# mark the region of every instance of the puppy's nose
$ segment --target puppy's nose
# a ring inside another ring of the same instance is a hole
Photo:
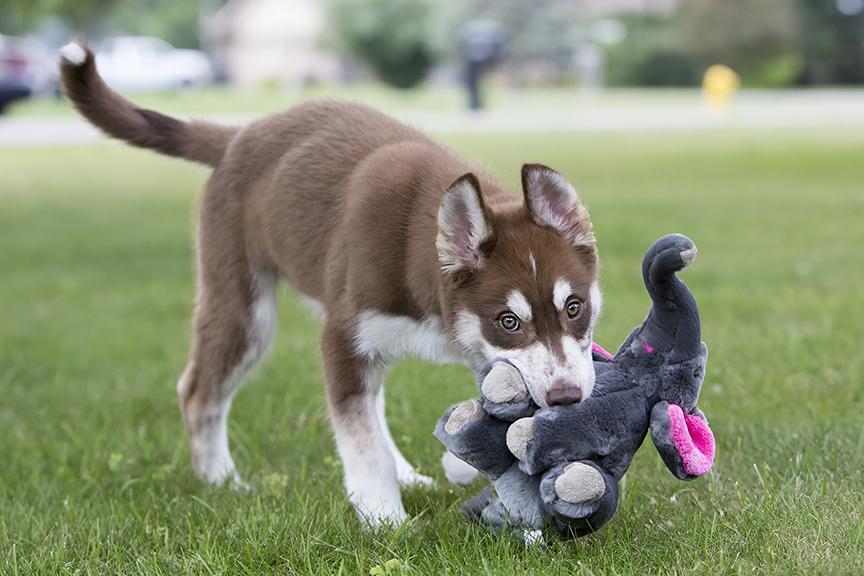
[[[563,383],[555,382],[552,387],[547,393],[546,397],[548,406],[563,405],[567,405],[581,402],[582,398],[582,392],[580,388],[573,386],[568,383]]]

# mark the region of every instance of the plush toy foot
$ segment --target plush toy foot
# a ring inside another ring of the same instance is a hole
[[[497,362],[493,366],[482,382],[481,387],[481,391],[486,398],[496,403],[509,403],[521,401],[527,396],[527,388],[518,370],[511,364],[504,362]]]
[[[587,517],[597,511],[600,501],[606,492],[606,482],[602,473],[593,465],[582,462],[561,463],[545,473],[541,482],[541,495],[544,502],[551,509],[555,515],[571,519],[578,519]]]
[[[713,434],[704,417],[697,409],[693,414],[685,414],[680,406],[661,401],[653,407],[651,417],[651,438],[667,467],[678,479],[687,480],[706,475],[712,469],[715,453],[715,443]]]
[[[534,421],[532,417],[520,419],[511,424],[507,431],[506,438],[507,447],[510,451],[518,460],[523,461],[527,458],[527,446],[534,436]]]
[[[537,409],[528,393],[527,387],[518,369],[508,362],[499,360],[493,363],[487,372],[482,377],[480,400],[485,411],[496,418],[510,422],[532,414]]]
[[[559,499],[571,504],[581,504],[598,499],[605,493],[605,483],[602,476],[594,467],[578,462],[566,465],[563,472],[554,482],[554,490]]]
[[[443,415],[436,426],[434,434],[453,455],[484,474],[493,480],[509,468],[514,459],[508,450],[505,442],[506,432],[509,423],[493,418],[485,412],[477,400],[467,400],[457,405]],[[452,468],[449,462],[445,462],[445,467]]]
[[[545,505],[554,519],[557,530],[565,537],[580,536],[598,530],[610,520],[617,508],[618,492],[617,480],[592,461],[558,464],[543,475],[540,485],[540,493]]]
[[[444,427],[445,431],[450,435],[457,435],[464,429],[467,424],[481,420],[484,416],[484,412],[480,404],[477,400],[467,400],[455,406],[450,415]]]

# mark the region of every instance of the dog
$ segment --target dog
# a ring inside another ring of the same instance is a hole
[[[397,525],[406,519],[399,486],[431,484],[431,479],[418,474],[396,447],[384,417],[384,375],[389,364],[408,355],[438,363],[462,363],[476,370],[494,359],[505,358],[519,369],[537,406],[568,404],[586,399],[593,390],[592,334],[601,306],[596,245],[589,214],[573,187],[558,172],[537,163],[522,166],[522,199],[422,133],[364,105],[332,101],[310,101],[239,128],[198,121],[185,122],[137,106],[109,88],[99,76],[92,51],[81,43],[70,43],[60,51],[63,91],[82,115],[104,133],[139,147],[213,167],[200,202],[197,223],[197,295],[189,360],[176,388],[196,473],[209,483],[241,482],[229,450],[226,423],[232,399],[249,371],[265,356],[275,329],[275,288],[282,278],[323,312],[321,348],[329,412],[347,492],[362,521],[370,526]],[[449,476],[459,477],[453,459],[445,460]]]

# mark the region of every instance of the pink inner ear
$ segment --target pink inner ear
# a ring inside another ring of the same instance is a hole
[[[697,416],[689,414],[684,414],[681,407],[674,404],[669,404],[667,412],[670,422],[672,438],[674,444],[681,457],[683,467],[686,473],[693,476],[704,476],[712,469],[715,453],[715,441],[712,432],[706,422]]]

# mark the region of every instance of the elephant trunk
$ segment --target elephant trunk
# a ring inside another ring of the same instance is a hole
[[[695,243],[684,235],[672,234],[663,237],[656,241],[644,256],[642,266],[644,283],[653,303],[643,328],[642,336],[653,348],[670,353],[670,362],[678,362],[692,358],[699,354],[701,339],[701,327],[698,309],[695,299],[686,284],[677,277],[676,273],[692,263],[696,256],[697,250]]]

